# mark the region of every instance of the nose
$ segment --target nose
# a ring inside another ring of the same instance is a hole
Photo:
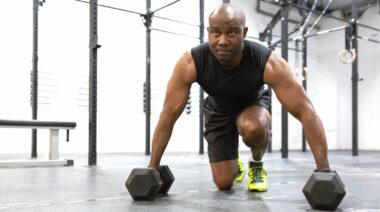
[[[219,39],[218,45],[221,46],[227,46],[229,43],[227,35],[223,34],[222,34]]]

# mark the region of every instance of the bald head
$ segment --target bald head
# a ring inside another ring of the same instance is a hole
[[[244,11],[241,9],[232,4],[228,3],[224,3],[226,4],[222,4],[218,5],[211,13],[210,12],[209,19],[216,15],[222,15],[231,20],[234,20],[232,19],[239,21],[242,25],[244,28],[246,20]]]
[[[248,29],[245,25],[245,15],[243,10],[231,4],[221,4],[212,11],[209,16],[209,27],[207,28],[208,34],[208,38],[209,46],[211,51],[223,68],[227,70],[232,69],[238,65],[242,57],[244,46],[244,40],[246,36]]]

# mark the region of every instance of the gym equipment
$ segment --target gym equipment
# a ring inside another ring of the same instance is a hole
[[[23,167],[46,166],[74,166],[74,160],[70,159],[64,159],[60,158],[59,151],[59,130],[66,130],[66,141],[69,141],[69,130],[74,130],[76,127],[76,122],[54,121],[32,120],[18,120],[0,119],[0,128],[9,128],[44,129],[49,129],[49,149],[48,160],[36,160],[36,158],[31,160],[0,160],[0,168],[5,167]]]
[[[356,51],[355,49],[351,49],[349,50],[343,49],[345,50],[341,50],[338,55],[340,62],[344,64],[350,64],[354,62],[356,58]],[[348,58],[347,55],[350,55]]]
[[[125,185],[133,200],[138,201],[151,201],[155,200],[156,196],[160,195],[161,196],[166,195],[171,186],[174,181],[174,177],[167,165],[163,165],[159,167],[159,171],[153,168],[137,168],[133,169],[126,182]]]
[[[189,115],[191,112],[191,104],[192,102],[191,97],[191,93],[188,98],[188,100],[186,104],[185,110],[187,115]]]
[[[175,179],[174,176],[167,165],[163,165],[159,167],[159,171],[161,180],[162,180],[163,184],[161,188],[158,193],[158,194],[163,195],[167,195],[167,194]]]
[[[315,171],[310,177],[302,190],[306,198],[313,209],[330,210],[335,210],[343,199],[346,193],[344,188],[345,186],[336,172],[331,170],[327,172],[319,172]]]
[[[154,200],[159,190],[162,186],[163,182],[160,179],[158,172],[153,168],[135,168],[137,169],[133,169],[125,184],[127,188],[128,191],[134,200],[144,200],[149,201]]]

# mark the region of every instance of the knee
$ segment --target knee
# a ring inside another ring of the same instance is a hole
[[[217,177],[215,178],[214,176],[214,180],[213,178],[215,184],[219,190],[230,190],[232,188],[234,180],[234,176],[231,180],[231,177]]]
[[[238,129],[239,133],[242,137],[244,142],[250,142],[248,143],[254,142],[255,144],[259,144],[263,142],[265,139],[267,135],[267,129],[261,124],[259,120],[250,120],[248,121],[240,120],[238,124]]]

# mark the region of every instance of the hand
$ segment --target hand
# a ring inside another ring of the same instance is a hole
[[[149,165],[148,168],[153,168],[158,174],[159,175],[160,175],[159,168],[159,164],[157,167],[152,165]]]

